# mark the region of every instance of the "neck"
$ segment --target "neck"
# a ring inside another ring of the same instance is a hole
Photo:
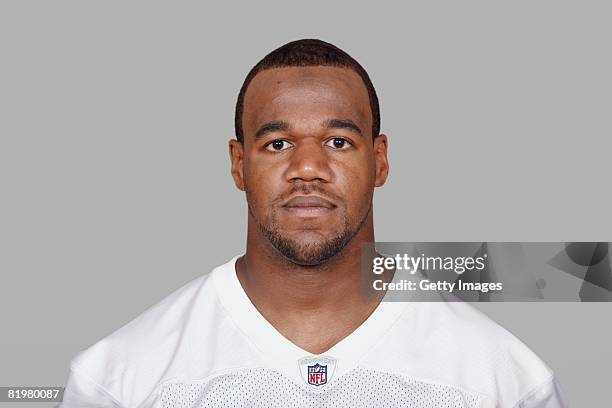
[[[283,335],[302,348],[314,353],[322,352],[350,333],[368,317],[378,304],[369,302],[364,299],[361,271],[361,244],[374,241],[372,216],[371,212],[360,230],[341,252],[319,265],[313,266],[306,266],[293,263],[280,254],[260,233],[254,222],[250,218],[246,254],[237,261],[237,273],[241,284],[254,305],[267,320]],[[327,338],[320,338],[321,328],[326,328],[329,334]],[[335,329],[329,331],[330,324]]]

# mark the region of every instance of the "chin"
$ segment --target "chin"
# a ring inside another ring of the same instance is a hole
[[[316,266],[321,264],[334,255],[325,254],[323,251],[301,250],[286,252],[282,255],[293,263],[303,266]]]
[[[322,235],[317,233],[314,237],[312,234],[297,234],[300,236],[289,239],[280,239],[273,243],[276,249],[287,259],[296,264],[306,266],[315,266],[320,264],[335,256],[343,249],[347,242],[343,239],[339,237],[335,237],[331,239],[322,239]]]

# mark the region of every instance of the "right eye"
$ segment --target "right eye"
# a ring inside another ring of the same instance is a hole
[[[270,142],[264,146],[266,150],[274,152],[279,152],[288,149],[291,145],[291,143],[285,140],[279,139]]]

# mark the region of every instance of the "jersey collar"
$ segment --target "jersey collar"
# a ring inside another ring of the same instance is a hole
[[[264,361],[269,362],[272,367],[285,366],[293,373],[296,362],[313,354],[297,346],[276,330],[272,324],[265,319],[249,299],[238,279],[235,266],[237,259],[242,255],[237,255],[228,262],[215,270],[212,277],[221,303],[237,326],[262,354]],[[398,319],[406,307],[406,303],[398,302],[382,301],[371,315],[353,332],[322,354],[338,361],[335,377],[356,366],[372,347],[380,341]]]

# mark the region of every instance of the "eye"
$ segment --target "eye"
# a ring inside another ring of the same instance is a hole
[[[266,150],[270,151],[277,152],[285,150],[291,146],[291,145],[292,144],[285,140],[278,139],[270,142],[264,146]]]
[[[336,137],[338,138],[333,138],[326,142],[325,145],[331,147],[335,149],[345,149],[351,146],[350,142],[344,138],[340,138]]]

